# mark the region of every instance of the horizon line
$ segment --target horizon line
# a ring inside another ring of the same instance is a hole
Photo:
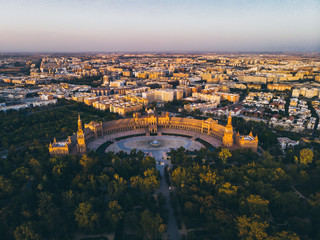
[[[268,53],[277,54],[301,54],[305,53],[312,54],[320,54],[320,51],[297,50],[293,51],[283,50],[263,50],[259,51],[249,50],[214,50],[210,51],[196,50],[169,50],[157,51],[159,50],[153,51],[126,51],[120,50],[122,51],[0,51],[0,54],[213,54],[218,53],[241,54],[249,53],[254,54],[270,54]]]

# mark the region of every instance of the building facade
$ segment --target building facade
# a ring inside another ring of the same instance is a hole
[[[175,129],[182,130],[204,134],[212,137],[218,139],[223,147],[230,148],[248,148],[253,150],[251,151],[257,151],[258,143],[258,137],[253,137],[251,132],[249,136],[240,136],[240,134],[234,134],[232,123],[231,111],[228,117],[228,121],[226,126],[220,125],[217,121],[210,118],[206,120],[202,120],[176,117],[170,117],[168,113],[158,116],[152,114],[140,117],[138,114],[134,114],[132,118],[128,118],[110,121],[101,123],[91,122],[89,124],[85,124],[85,129],[82,128],[82,122],[79,115],[78,124],[78,129],[77,133],[70,137],[70,143],[68,146],[68,151],[64,151],[59,147],[63,142],[60,144],[55,143],[50,145],[49,150],[51,155],[57,155],[73,153],[85,153],[87,142],[105,135],[110,135],[115,133],[136,130],[144,130],[146,134],[156,134],[162,130],[160,129]],[[70,146],[73,146],[72,142],[73,138],[76,142],[76,151],[72,150]]]
[[[238,131],[235,138],[236,144],[237,146],[242,149],[250,149],[255,152],[257,151],[258,145],[258,137],[253,135],[251,131],[250,134],[245,136],[241,136]]]
[[[67,141],[63,141],[57,142],[55,138],[54,139],[53,143],[50,143],[49,146],[49,151],[50,155],[66,155],[70,153],[72,142],[70,138],[69,136]]]

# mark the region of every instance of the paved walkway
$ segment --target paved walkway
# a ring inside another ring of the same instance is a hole
[[[180,236],[185,235],[186,237],[188,233],[193,231],[206,230],[205,228],[197,228],[187,229],[184,223],[182,223],[182,226],[180,231],[179,229],[180,235]]]
[[[107,240],[114,240],[114,234],[100,234],[90,235],[86,235],[82,233],[76,233],[74,236],[74,240],[80,240],[84,238],[91,238],[106,237],[109,239]]]
[[[161,175],[160,187],[157,193],[161,192],[165,198],[166,200],[166,207],[168,210],[169,216],[168,214],[167,234],[164,239],[167,239],[167,236],[169,237],[168,239],[175,240],[179,240],[180,236],[177,224],[176,219],[173,213],[173,209],[170,203],[170,192],[173,190],[170,190],[167,184],[165,179],[164,168],[169,162],[168,161],[163,159],[162,157],[163,155],[163,151],[159,151],[153,152],[153,155],[157,162],[158,164],[158,161],[163,162],[165,163],[162,165],[157,164],[157,168],[159,171]]]
[[[299,198],[303,199],[309,203],[312,202],[300,192],[292,185],[291,186],[291,187],[295,193],[296,193]]]

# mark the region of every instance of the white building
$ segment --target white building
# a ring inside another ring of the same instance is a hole
[[[299,145],[299,141],[294,141],[286,137],[281,137],[276,139],[278,140],[278,141],[280,145],[282,150],[284,150],[288,148],[291,148],[295,146]]]

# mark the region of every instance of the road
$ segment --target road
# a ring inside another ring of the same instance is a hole
[[[261,118],[254,117],[248,116],[242,115],[244,114],[240,114],[235,117],[240,117],[246,120],[250,120],[258,122],[262,122],[261,121],[265,123],[269,122],[268,121],[268,120]]]
[[[309,203],[312,202],[301,193],[292,185],[291,186],[291,187],[295,193],[296,193],[299,198],[303,199]]]
[[[167,234],[170,237],[167,239],[175,240],[179,240],[180,236],[177,224],[176,219],[173,213],[173,209],[170,203],[170,192],[173,190],[170,190],[167,184],[165,179],[164,168],[168,163],[166,159],[165,161],[162,156],[163,156],[163,151],[160,150],[156,151],[152,151],[153,156],[157,162],[158,164],[158,161],[163,162],[165,163],[162,165],[157,164],[157,171],[158,169],[161,175],[160,187],[157,193],[161,192],[165,198],[166,200],[166,207],[168,210],[169,216],[168,214]]]

